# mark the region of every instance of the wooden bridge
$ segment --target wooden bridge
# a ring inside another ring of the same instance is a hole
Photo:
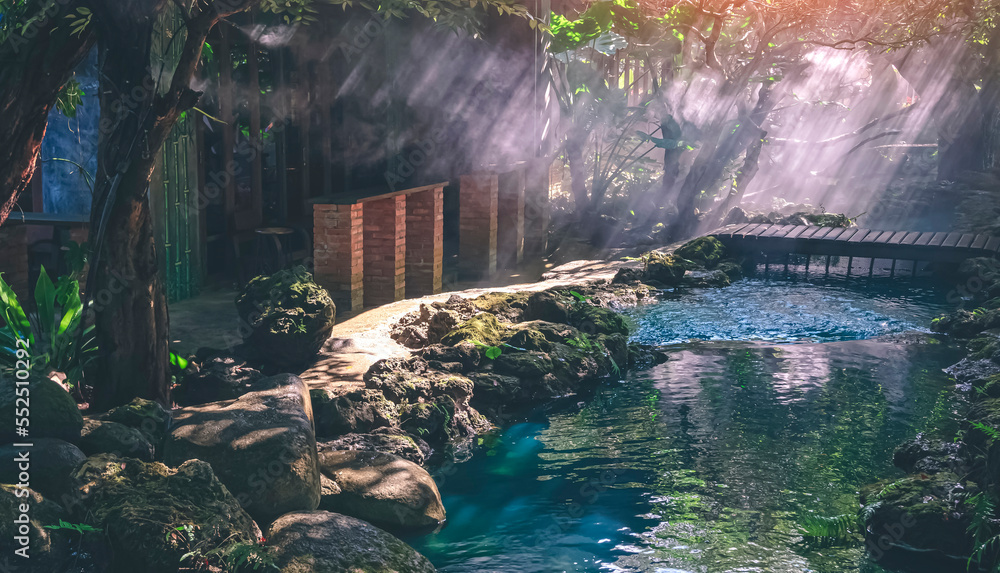
[[[854,227],[850,228],[797,225],[759,224],[737,224],[721,228],[710,234],[716,237],[731,250],[747,255],[760,256],[773,262],[775,256],[790,254],[850,257],[871,259],[874,266],[874,259],[893,260],[893,271],[897,260],[905,260],[941,263],[957,263],[972,257],[998,257],[1000,238],[987,235],[951,232],[882,231]]]

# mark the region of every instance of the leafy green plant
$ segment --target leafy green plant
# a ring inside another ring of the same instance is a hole
[[[965,501],[972,506],[972,519],[966,531],[973,536],[975,549],[967,560],[967,569],[971,568],[973,563],[976,563],[978,570],[987,570],[993,573],[1000,573],[1000,562],[997,558],[997,552],[1000,548],[1000,534],[995,532],[995,522],[996,502],[990,494],[980,492],[970,497]],[[992,562],[992,566],[983,568],[988,562]]]
[[[997,441],[1000,437],[1000,430],[980,422],[972,422],[971,426],[981,431],[986,434],[988,438],[991,443]]]
[[[489,359],[493,360],[499,357],[502,353],[502,348],[495,346],[488,345],[477,340],[471,340],[472,343],[479,348],[484,350],[484,355]]]
[[[90,532],[100,532],[103,530],[86,524],[78,523],[71,523],[64,520],[60,519],[58,524],[54,525],[43,525],[44,528],[52,530],[67,530],[74,531],[81,535]]]
[[[26,360],[32,369],[45,375],[55,371],[65,373],[67,383],[73,388],[83,379],[83,368],[96,356],[97,350],[92,326],[83,326],[83,310],[78,281],[69,277],[61,277],[55,285],[42,267],[34,292],[35,311],[26,310],[11,287],[0,277],[0,316],[6,324],[0,331],[0,369],[13,370]]]
[[[568,292],[579,302],[586,302],[594,297],[589,296],[585,296],[574,290]]]
[[[859,530],[856,516],[845,514],[836,516],[830,517],[810,515],[805,516],[799,519],[797,524],[803,537],[831,540],[839,540],[846,539],[853,532]]]

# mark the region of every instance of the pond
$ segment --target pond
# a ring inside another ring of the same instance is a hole
[[[554,403],[488,437],[472,459],[437,475],[449,522],[439,532],[406,540],[444,572],[634,572],[665,573],[885,571],[857,540],[819,546],[803,539],[797,526],[810,516],[829,518],[856,512],[858,487],[901,474],[890,464],[894,446],[921,431],[949,430],[959,407],[952,381],[940,370],[958,360],[957,350],[923,336],[890,336],[896,333],[922,329],[941,309],[942,296],[930,289],[908,289],[905,294],[884,288],[864,290],[802,282],[745,280],[723,289],[698,290],[630,312],[638,324],[635,340],[669,345],[670,361],[654,368],[629,374],[626,380],[605,383],[591,396]]]

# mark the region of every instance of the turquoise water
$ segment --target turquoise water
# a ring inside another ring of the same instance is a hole
[[[824,547],[806,543],[795,526],[806,515],[832,516],[856,512],[858,487],[899,473],[890,463],[893,447],[916,432],[950,428],[958,405],[942,368],[957,360],[956,351],[941,344],[864,339],[923,326],[936,311],[932,292],[912,292],[906,296],[811,285],[746,281],[725,289],[701,291],[632,312],[639,324],[637,338],[650,342],[700,341],[672,344],[669,362],[603,385],[594,395],[548,405],[490,435],[470,461],[442,469],[437,475],[449,522],[436,533],[406,540],[444,572],[634,572],[667,573],[763,572],[885,572],[856,538]]]

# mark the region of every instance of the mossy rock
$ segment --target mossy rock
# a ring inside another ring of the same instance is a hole
[[[949,334],[959,338],[971,338],[987,330],[1000,327],[1000,309],[988,309],[978,308],[971,312],[961,309],[944,316],[934,319],[931,324],[931,331]]]
[[[155,448],[141,431],[116,422],[95,420],[87,420],[82,431],[79,443],[80,449],[88,455],[111,453],[124,457],[134,458],[149,462],[155,458]]]
[[[715,270],[720,271],[726,275],[731,282],[733,282],[744,278],[744,271],[743,266],[736,262],[732,261],[722,261],[716,265]]]
[[[675,286],[679,284],[683,278],[686,271],[696,267],[694,263],[678,256],[662,254],[654,251],[644,255],[645,262],[644,273],[645,280],[654,281],[667,286]]]
[[[103,418],[109,421],[119,423],[142,432],[157,449],[161,447],[166,436],[171,419],[169,411],[157,402],[140,398],[136,398],[131,402],[108,411]]]
[[[316,436],[333,437],[350,433],[365,433],[377,428],[391,425],[398,416],[397,406],[388,400],[381,391],[367,388],[340,395],[326,389],[311,389],[310,394],[316,425]]]
[[[570,324],[584,333],[590,335],[603,334],[607,335],[614,334],[629,335],[628,323],[622,315],[612,310],[582,302],[573,305],[570,316]]]
[[[260,532],[256,524],[216,477],[208,463],[192,459],[174,470],[158,462],[148,463],[134,459],[103,454],[90,457],[77,471],[75,477],[80,486],[79,503],[72,509],[75,518],[103,529],[114,554],[113,571],[143,571],[153,573],[175,573],[183,555],[197,547],[207,551],[229,542],[256,543],[260,538]]]
[[[489,346],[499,346],[504,342],[507,336],[507,328],[500,324],[494,314],[482,313],[464,322],[460,326],[443,337],[441,342],[446,345],[454,346],[462,342],[480,343]]]
[[[957,476],[949,471],[933,474],[916,474],[897,480],[888,480],[865,488],[862,492],[862,515],[866,517],[865,535],[871,543],[887,545],[896,548],[906,547],[920,551],[931,551],[946,555],[968,555],[972,548],[971,537],[966,533],[971,521],[971,508],[964,503],[967,497],[976,493],[977,488],[973,482],[961,482]]]
[[[971,340],[968,344],[970,352],[969,357],[975,360],[990,360],[995,358],[1000,358],[1000,338],[991,335],[977,337]]]
[[[4,551],[4,558],[10,565],[22,559],[29,571],[61,571],[72,562],[69,531],[48,529],[44,526],[57,525],[61,519],[65,520],[67,516],[59,505],[45,498],[30,488],[20,489],[13,485],[0,485],[0,535],[4,541],[0,545]],[[13,554],[15,550],[26,551],[27,559]],[[29,522],[24,524],[15,523],[23,514]],[[27,526],[27,535],[22,538],[23,526]],[[27,506],[28,512],[22,513],[22,506]],[[20,571],[19,567],[11,567],[10,571]]]
[[[494,361],[494,370],[499,373],[525,379],[540,379],[555,369],[552,359],[547,353],[534,351],[526,352],[505,352]]]
[[[516,322],[520,320],[527,306],[528,300],[531,295],[529,292],[491,292],[482,295],[471,300],[472,305],[480,311],[493,314],[512,322]]]
[[[83,417],[74,399],[64,388],[54,381],[32,374],[27,387],[30,393],[31,437],[35,438],[48,437],[75,443],[79,440],[81,430],[84,424]],[[0,374],[0,418],[10,421],[0,427],[0,443],[9,443],[17,441],[15,431],[16,384],[13,378]]]
[[[801,215],[809,224],[824,227],[840,227],[847,228],[853,226],[853,221],[847,216],[843,214],[831,213],[798,213],[795,215]]]
[[[697,238],[687,243],[676,249],[675,254],[677,256],[711,268],[726,256],[726,248],[715,236],[706,236]]]
[[[551,291],[540,291],[531,294],[527,300],[527,308],[524,314],[524,320],[540,320],[558,323],[564,323],[568,322],[571,309],[571,294],[561,295]]]
[[[244,340],[256,353],[260,361],[279,369],[300,366],[314,358],[328,338],[335,322],[336,308],[327,291],[316,283],[304,267],[299,266],[292,269],[283,270],[269,276],[259,276],[250,281],[236,300],[236,304],[239,315],[244,324],[249,326],[251,332]]]
[[[432,573],[436,571],[432,564],[410,546],[386,532],[362,520],[335,513],[323,511],[292,512],[282,516],[272,523],[267,535],[269,545],[276,555],[276,565],[281,573]]]
[[[429,446],[424,442],[418,443],[416,439],[397,428],[381,428],[371,433],[365,434],[346,434],[335,439],[316,444],[320,455],[329,450],[356,450],[375,451],[394,455],[411,461],[418,464],[423,464],[431,452]]]

